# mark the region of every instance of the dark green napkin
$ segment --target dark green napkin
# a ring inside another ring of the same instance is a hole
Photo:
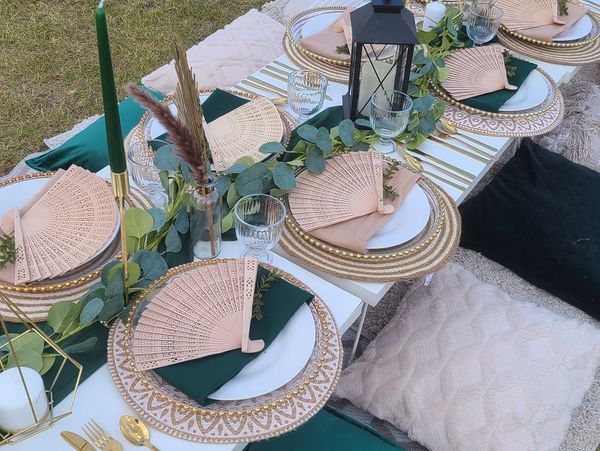
[[[87,169],[92,172],[96,172],[108,165],[107,144],[104,115],[93,123],[60,146],[40,156],[27,160],[26,163],[32,168],[44,172],[54,171],[60,169],[65,169],[74,164]],[[123,134],[125,135],[138,124],[145,111],[133,98],[128,97],[119,104],[120,120]],[[161,94],[150,91],[157,98],[164,98]]]
[[[334,127],[339,125],[344,118],[342,105],[327,108],[311,118],[302,124],[312,125],[318,128],[323,127],[327,128],[329,130]],[[297,128],[292,131],[289,143],[286,150],[292,150],[300,140],[300,138],[297,133]],[[293,159],[294,155],[286,154],[285,160],[290,158]]]
[[[83,366],[81,383],[90,376],[106,362],[107,358],[107,342],[109,330],[105,327],[98,323],[95,324],[59,344],[63,349],[72,344],[83,342],[87,339],[93,337],[97,337],[97,342],[93,348],[85,353],[77,354],[73,354],[71,357]],[[55,405],[71,394],[78,374],[76,368],[71,364],[67,362],[55,384],[52,392]],[[56,359],[54,366],[43,376],[44,384],[48,390],[52,384],[60,366],[63,361],[62,357]],[[10,333],[19,333],[25,330],[24,324],[7,323],[8,329]],[[49,333],[51,329],[46,322],[36,323],[44,332]]]
[[[480,110],[492,112],[498,112],[500,107],[511,98],[518,91],[504,89],[498,91],[462,100],[461,103]],[[508,82],[516,86],[520,87],[531,72],[537,68],[536,64],[528,62],[512,56],[509,65],[516,67],[516,74],[508,77]]]
[[[371,428],[331,408],[326,406],[306,423],[288,433],[272,439],[251,443],[243,451],[311,451],[316,450],[339,451],[405,451]]]
[[[261,353],[242,353],[240,349],[156,369],[156,373],[169,383],[202,405],[211,402],[207,397],[235,376],[249,363]],[[252,320],[250,331],[250,339],[264,339],[266,349],[273,341],[302,304],[310,301],[313,296],[309,293],[281,279],[277,279],[262,296],[263,304],[262,309],[264,316],[262,320]],[[268,271],[260,266],[257,276],[257,281],[261,279],[263,275],[268,275]]]

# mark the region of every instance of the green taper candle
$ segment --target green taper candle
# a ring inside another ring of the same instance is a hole
[[[104,4],[104,0],[101,0],[96,9],[96,26],[102,91],[106,129],[109,161],[112,173],[120,173],[125,172],[127,168],[122,135],[113,70]]]

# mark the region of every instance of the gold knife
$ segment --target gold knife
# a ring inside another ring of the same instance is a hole
[[[96,451],[96,449],[86,440],[82,437],[75,433],[68,431],[62,431],[61,436],[67,443],[75,449],[79,451]]]
[[[416,153],[421,156],[425,157],[433,162],[439,164],[437,165],[443,166],[463,176],[467,180],[469,180],[469,183],[477,177],[473,174],[458,167],[437,158],[419,149],[404,149],[410,152]]]
[[[295,71],[299,69],[295,68],[294,68],[286,64],[276,60],[272,62],[280,66],[291,71]]]
[[[277,74],[267,69],[261,69],[260,72],[270,77],[287,83],[288,82],[288,78]],[[325,99],[330,101],[333,100],[330,96],[326,95],[325,94]]]
[[[497,159],[485,153],[485,157],[478,154],[472,153],[444,141],[431,135],[427,138],[432,141],[442,145],[450,149],[458,152],[466,156],[476,160],[485,164],[495,160]]]
[[[288,76],[290,72],[288,71],[283,70],[272,65],[267,65],[265,68],[270,70],[274,72],[284,76]]]
[[[468,185],[473,181],[454,173],[444,168],[439,165],[437,165],[411,154],[411,156],[417,160],[422,164],[427,164],[449,177],[461,183],[464,183]]]
[[[287,92],[284,96],[282,94],[255,82],[247,80],[244,80],[240,82],[253,88],[272,93],[273,94],[287,98]]]
[[[250,76],[246,79],[264,87],[264,89],[271,90],[271,92],[277,93],[278,94],[282,96],[287,96],[287,91],[258,78],[251,76]]]

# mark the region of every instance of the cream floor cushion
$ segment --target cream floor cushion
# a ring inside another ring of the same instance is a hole
[[[337,395],[408,432],[409,436],[431,450],[475,451],[494,450],[557,450],[566,435],[572,415],[591,385],[600,362],[600,331],[591,325],[567,319],[533,304],[514,300],[498,288],[482,282],[458,264],[450,264],[436,274],[430,287],[420,286],[410,291],[392,319],[356,362],[345,370],[336,390]]]
[[[187,51],[188,61],[196,77],[197,82],[200,89],[213,89],[219,87],[231,87],[274,59],[280,56],[283,52],[282,41],[285,30],[282,25],[267,15],[253,9],[220,30],[214,33]],[[172,61],[142,78],[142,83],[149,88],[167,94],[174,93],[177,81],[173,63]]]

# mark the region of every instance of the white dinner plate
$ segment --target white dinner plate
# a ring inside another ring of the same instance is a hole
[[[585,15],[571,27],[567,30],[554,37],[553,40],[555,42],[564,42],[573,41],[585,38],[587,36],[592,32],[593,26],[593,21],[589,15]]]
[[[429,220],[431,212],[431,207],[428,199],[422,188],[417,183],[409,192],[399,208],[392,214],[392,218],[374,235],[367,242],[367,249],[372,250],[392,247],[403,244],[417,236],[426,226]]]
[[[298,374],[308,362],[315,345],[316,336],[315,321],[308,305],[304,304],[297,311],[269,347],[254,360],[247,365],[232,379],[208,397],[215,400],[236,400],[247,399],[269,393],[283,386]]]
[[[550,88],[543,75],[538,71],[534,70],[529,75],[524,82],[513,96],[499,108],[499,111],[507,112],[525,110],[539,106],[544,102],[548,95],[548,91]]]
[[[340,17],[343,14],[339,12],[331,12],[327,13],[320,14],[309,19],[306,22],[302,27],[301,31],[302,37],[310,36],[319,32],[323,30],[330,25]]]
[[[24,205],[38,192],[44,188],[51,177],[38,178],[28,179],[0,188],[0,219],[13,208],[19,208]],[[115,228],[110,238],[95,255],[81,265],[82,266],[102,253],[114,240],[118,234],[120,223],[120,217],[117,212],[117,219]]]

